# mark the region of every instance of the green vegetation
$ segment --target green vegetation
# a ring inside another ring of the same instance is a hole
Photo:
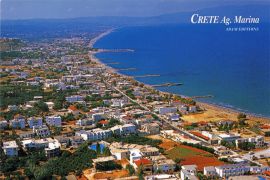
[[[236,145],[234,142],[230,142],[223,140],[221,141],[221,145],[231,149],[235,149]]]
[[[43,53],[41,51],[35,52],[37,51],[33,52],[29,52],[13,51],[0,51],[0,55],[2,60],[4,61],[6,60],[10,60],[14,58],[18,58],[33,59],[37,59],[43,57]]]
[[[46,163],[46,159],[44,151],[35,151],[26,156],[3,159],[3,162],[1,162],[0,170],[6,174],[8,174],[20,168],[25,168],[25,175],[32,179],[50,179],[54,175],[59,175],[63,177],[67,175],[70,172],[80,173],[84,169],[92,166],[92,159],[96,158],[96,152],[88,149],[88,144],[85,143],[78,148],[73,154],[67,151],[63,152],[60,157],[49,159]]]
[[[129,164],[126,166],[126,168],[128,171],[130,176],[134,175],[135,174],[135,170],[133,166]]]
[[[1,85],[0,92],[0,97],[1,101],[0,102],[0,106],[1,108],[5,108],[9,105],[19,105],[31,100],[33,100],[33,97],[36,96],[41,96],[44,94],[43,90],[41,86],[35,86],[17,85],[13,85],[10,84],[6,85]]]
[[[174,147],[174,148],[167,151],[165,152],[168,154],[169,158],[170,158],[176,161],[176,159],[180,159],[178,158],[182,159],[190,156],[196,155],[198,155],[201,153],[194,151],[193,151],[190,149],[182,147]]]
[[[241,142],[243,143],[239,143],[238,146],[240,149],[248,151],[254,149],[255,149],[255,144],[250,142]]]
[[[159,143],[160,145],[162,141],[161,140],[151,139],[146,137],[142,137],[137,135],[128,135],[130,136],[126,136],[123,138],[118,137],[110,138],[106,141],[110,142],[114,142],[112,141],[118,142],[129,143],[133,144],[146,145],[150,145],[156,147],[158,147]]]
[[[203,146],[199,144],[196,144],[184,142],[181,144],[193,147],[200,149],[201,149],[210,153],[214,154],[215,150],[212,148],[208,148],[210,147]]]
[[[109,171],[114,170],[118,169],[116,170],[122,169],[122,167],[119,163],[118,165],[115,161],[108,161],[104,162],[96,163],[96,169],[102,171]]]

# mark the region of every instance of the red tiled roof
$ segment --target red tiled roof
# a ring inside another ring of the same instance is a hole
[[[208,141],[210,139],[206,136],[205,136],[199,132],[194,131],[190,132],[194,135],[199,137]]]
[[[268,176],[270,176],[270,171],[265,171],[264,174]]]
[[[75,107],[77,106],[71,105],[71,107],[70,105],[68,109],[72,111],[74,111],[79,110]]]
[[[103,120],[99,121],[99,124],[106,125],[109,123],[108,120]]]
[[[151,161],[148,159],[142,158],[138,160],[135,160],[134,163],[138,166],[142,165],[151,164]]]

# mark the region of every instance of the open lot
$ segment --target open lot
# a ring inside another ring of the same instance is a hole
[[[165,150],[165,154],[170,158],[175,160],[177,158],[181,160],[180,164],[183,165],[188,165],[195,164],[198,166],[198,170],[199,170],[203,171],[203,167],[208,166],[215,166],[222,165],[225,163],[223,162],[218,160],[214,155],[203,150],[181,144],[173,141],[169,139],[166,139],[156,135],[157,136],[150,136],[150,138],[158,139],[162,140],[162,142],[159,146]]]

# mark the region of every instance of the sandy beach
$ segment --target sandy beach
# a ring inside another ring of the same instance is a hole
[[[197,105],[201,107],[200,108],[204,110],[202,113],[200,113],[185,115],[182,117],[185,121],[190,122],[196,122],[203,121],[207,122],[211,121],[230,120],[238,121],[237,120],[237,115],[240,113],[245,113],[248,119],[247,123],[254,124],[258,122],[263,123],[270,123],[270,117],[262,117],[262,116],[247,112],[243,112],[233,109],[209,103],[202,102],[196,101]],[[138,81],[133,77],[121,74],[115,69],[103,63],[97,58],[95,56],[96,53],[100,53],[104,51],[100,50],[102,51],[98,50],[96,51],[91,51],[89,52],[89,56],[91,59],[93,61],[100,65],[100,66],[105,68],[111,73],[116,73],[122,76],[128,77],[134,79],[134,81]],[[94,44],[100,39],[108,35],[116,29],[110,29],[100,34],[96,37],[91,40],[89,44],[89,47],[93,48]],[[145,85],[150,88],[155,88],[150,85],[146,84]],[[181,96],[187,97],[187,96],[179,94]],[[166,93],[168,92],[164,92],[160,91],[162,93]]]

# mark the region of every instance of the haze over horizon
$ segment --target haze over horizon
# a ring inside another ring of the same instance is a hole
[[[256,3],[263,4],[267,4],[270,2],[266,0],[255,1],[257,0],[240,0],[236,2],[232,0],[207,0],[203,1],[197,0],[146,0],[142,1],[134,0],[55,0],[1,0],[1,20],[8,20],[31,19],[62,19],[82,17],[109,16],[122,16],[143,17],[156,16],[164,14],[198,10],[199,9],[214,7],[218,6],[235,5],[244,5]]]

